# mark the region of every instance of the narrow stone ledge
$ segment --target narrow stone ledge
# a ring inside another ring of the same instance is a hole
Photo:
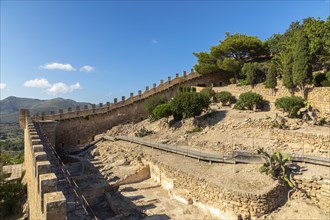
[[[45,193],[44,196],[44,208],[43,219],[48,220],[65,220],[66,218],[66,200],[63,194],[63,192],[59,191],[60,192]]]

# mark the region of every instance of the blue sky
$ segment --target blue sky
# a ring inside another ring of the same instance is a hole
[[[245,1],[66,1],[1,1],[1,99],[12,95],[22,97],[45,99],[60,97],[95,103],[111,101],[116,97],[128,96],[130,92],[144,91],[145,86],[151,86],[154,82],[158,84],[160,79],[166,80],[168,76],[172,76],[185,70],[189,71],[197,61],[192,52],[208,51],[211,45],[215,45],[224,38],[226,32],[234,33],[238,32],[259,37],[263,41],[275,33],[283,33],[292,21],[300,21],[304,18],[309,16],[325,20],[330,13],[328,0],[316,1]]]

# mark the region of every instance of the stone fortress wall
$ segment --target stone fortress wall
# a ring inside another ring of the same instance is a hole
[[[55,166],[48,159],[48,155],[44,150],[44,146],[42,145],[41,140],[33,124],[30,120],[27,110],[21,110],[20,115],[20,126],[24,131],[24,161],[26,172],[25,177],[27,181],[28,196],[29,214],[30,219],[52,219],[57,220],[66,219],[66,200],[62,191],[58,191],[57,186],[57,176],[52,171],[52,166]]]
[[[154,82],[152,90],[147,87],[144,93],[140,91],[135,97],[132,92],[130,98],[126,99],[123,95],[121,102],[115,98],[113,104],[108,103],[104,106],[101,102],[97,109],[94,104],[90,110],[87,105],[83,111],[78,106],[74,112],[70,106],[67,112],[63,112],[63,110],[59,110],[59,115],[53,112],[49,115],[44,114],[32,116],[32,120],[40,123],[44,128],[45,133],[53,136],[52,140],[56,147],[68,149],[85,145],[88,143],[93,141],[94,136],[103,132],[117,125],[125,123],[138,122],[147,118],[148,114],[144,109],[144,104],[147,99],[153,96],[162,95],[169,99],[176,93],[178,92],[180,86],[199,86],[197,85],[210,86],[213,84],[218,85],[223,85],[227,83],[229,79],[223,78],[222,74],[211,74],[206,76],[202,76],[192,70],[190,74],[187,74],[185,70],[180,78],[177,73],[175,78],[172,81],[170,76],[165,83],[162,79],[157,87]]]

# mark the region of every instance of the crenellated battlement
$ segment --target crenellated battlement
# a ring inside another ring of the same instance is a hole
[[[86,104],[83,110],[80,109],[80,106],[76,106],[74,110],[71,106],[65,111],[62,109],[59,110],[58,114],[52,111],[50,114],[43,113],[32,116],[32,120],[63,120],[70,119],[78,117],[85,117],[89,115],[106,113],[110,111],[113,111],[120,108],[131,105],[136,102],[142,101],[152,96],[159,94],[176,86],[182,83],[193,80],[198,78],[203,77],[192,69],[188,76],[186,71],[183,71],[181,78],[177,73],[174,79],[171,79],[171,76],[168,76],[167,81],[160,80],[158,87],[155,82],[150,90],[148,85],[145,87],[145,91],[139,90],[136,96],[132,91],[129,96],[126,100],[126,96],[122,96],[120,101],[118,101],[118,98],[114,98],[113,103],[108,102],[105,104],[99,103],[97,107],[94,103],[90,109]]]
[[[58,189],[58,177],[53,171],[53,166],[56,166],[47,153],[46,148],[42,142],[42,140],[34,125],[29,118],[29,111],[22,108],[20,118],[20,125],[24,130],[24,155],[27,180],[30,216],[31,219],[66,219],[67,214],[66,211],[66,200],[62,191]]]
[[[223,85],[228,83],[227,74],[221,74],[217,73],[204,76],[199,74],[192,69],[188,75],[185,70],[180,77],[177,73],[173,79],[169,75],[166,81],[160,80],[158,87],[155,82],[150,89],[147,85],[144,91],[139,90],[136,95],[132,92],[128,98],[122,95],[121,99],[114,98],[113,103],[108,102],[105,104],[101,103],[97,105],[94,104],[90,107],[85,105],[83,109],[79,107],[70,107],[65,111],[61,108],[58,113],[53,112],[37,114],[31,117],[32,121],[41,126],[52,144],[57,148],[74,148],[81,147],[93,141],[95,135],[106,131],[116,125],[125,123],[138,122],[147,118],[148,114],[145,110],[144,105],[145,101],[149,98],[156,95],[161,95],[169,99],[175,95],[179,90],[179,86],[196,86],[200,85],[207,86],[222,84]]]

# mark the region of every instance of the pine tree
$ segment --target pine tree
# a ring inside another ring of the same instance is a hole
[[[297,85],[299,88],[301,92],[303,97],[305,97],[305,88],[306,84],[311,82],[312,80],[312,76],[311,59],[309,55],[309,41],[305,33],[301,31],[299,33],[298,31],[298,36],[294,51],[294,59],[292,71],[293,81],[293,83]]]
[[[286,53],[284,56],[284,61],[282,77],[283,77],[283,85],[287,88],[288,88],[291,93],[293,93],[293,89],[294,89],[296,85],[293,82],[292,70],[293,60],[292,52],[286,52]]]
[[[272,90],[272,94],[276,93],[275,92],[275,88],[277,85],[277,78],[276,78],[277,76],[276,67],[274,63],[272,62],[270,66],[266,75],[266,88],[271,88]]]

